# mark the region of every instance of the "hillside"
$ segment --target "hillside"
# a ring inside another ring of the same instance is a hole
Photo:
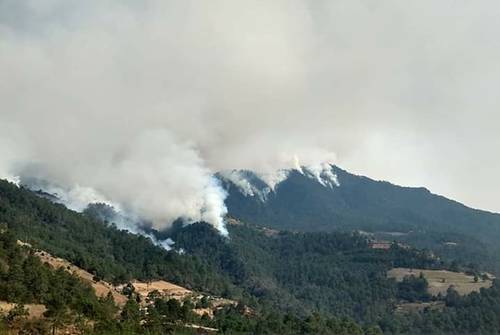
[[[5,181],[0,181],[0,223],[4,225],[21,240],[29,243],[35,248],[46,251],[57,257],[65,259],[77,266],[86,270],[96,277],[115,284],[124,283],[133,278],[140,280],[148,280],[154,278],[162,278],[190,289],[209,290],[219,294],[224,287],[230,284],[206,266],[200,260],[189,255],[182,256],[174,252],[169,253],[151,243],[147,238],[116,229],[113,225],[67,209],[64,205],[54,203],[26,189],[20,188]]]
[[[200,223],[185,226],[177,224],[167,231],[154,233],[160,238],[171,237],[175,242],[175,249],[168,251],[152,244],[151,240],[116,229],[112,222],[101,221],[89,215],[73,212],[30,191],[0,180],[0,221],[12,238],[25,241],[35,248],[51,254],[50,261],[62,264],[58,272],[61,276],[74,266],[80,269],[66,275],[83,273],[88,282],[83,284],[96,307],[90,310],[88,318],[99,318],[102,303],[117,307],[106,295],[105,301],[96,297],[96,283],[122,291],[129,298],[123,306],[119,317],[108,317],[107,322],[96,322],[91,333],[120,334],[125,328],[131,334],[143,334],[147,327],[151,334],[175,332],[175,327],[199,331],[188,325],[199,325],[228,333],[236,332],[282,334],[373,334],[382,331],[389,334],[408,333],[449,334],[500,331],[500,314],[473,313],[478,310],[500,311],[500,289],[496,280],[488,288],[462,296],[452,289],[434,299],[428,293],[429,282],[424,278],[404,277],[400,283],[388,277],[386,272],[395,267],[480,274],[481,265],[461,262],[447,257],[437,257],[432,250],[424,250],[401,244],[388,242],[388,248],[375,248],[374,236],[366,232],[301,232],[272,228],[228,218],[229,237],[223,237],[209,225]],[[181,292],[194,291],[204,296],[220,296],[225,301],[239,301],[237,305],[230,303],[206,317],[201,317],[194,310],[208,308],[206,299],[180,304],[177,299],[166,300],[156,296],[151,288],[180,287]],[[151,298],[161,320],[148,318],[141,308],[141,302]],[[47,301],[42,299],[20,300],[18,296],[6,296],[0,299],[12,303],[20,302],[47,305]],[[440,308],[413,308],[409,313],[399,313],[399,306],[409,303],[419,306],[434,305]],[[70,305],[75,317],[82,308],[76,299],[76,305]],[[8,271],[0,280],[0,284],[9,282],[10,275]]]
[[[197,232],[208,232],[204,238],[198,240],[200,246],[205,246],[203,254],[170,252],[152,244],[150,240],[144,237],[117,230],[113,224],[97,220],[85,215],[68,210],[62,205],[53,203],[37,194],[4,181],[0,181],[0,222],[18,239],[22,239],[37,249],[46,251],[58,258],[65,259],[91,274],[96,281],[104,280],[114,285],[126,283],[134,278],[142,281],[165,280],[192,290],[230,298],[250,304],[259,313],[250,319],[240,314],[245,311],[233,307],[223,308],[208,325],[221,329],[251,329],[247,327],[283,327],[287,333],[304,333],[300,330],[308,326],[309,321],[302,319],[303,315],[290,315],[282,314],[282,310],[269,310],[239,282],[239,273],[235,265],[245,263],[245,259],[223,258],[218,265],[213,263],[205,256],[212,254],[220,256],[216,248],[228,248],[228,242],[206,225],[196,225],[194,230],[186,230],[185,239],[190,235],[195,239]],[[358,327],[351,321],[337,321],[333,316],[321,320],[329,320],[327,324],[322,324],[320,328],[329,329],[334,326],[341,330],[345,327]],[[217,241],[217,246],[210,245],[213,241]],[[224,271],[220,271],[220,266],[224,266]]]
[[[396,239],[420,248],[429,248],[441,255],[457,259],[462,262],[480,262],[493,271],[500,271],[500,247],[497,242],[500,238],[500,215],[470,208],[457,202],[432,193],[424,188],[401,187],[384,181],[376,181],[366,177],[354,175],[336,166],[331,166],[329,174],[335,177],[335,183],[326,184],[306,171],[289,170],[287,176],[271,190],[259,176],[249,171],[233,171],[233,174],[218,174],[229,194],[226,202],[230,215],[244,221],[279,229],[303,231],[347,231],[358,230],[378,234],[390,233],[386,238],[392,240]]]
[[[245,195],[237,185],[220,176],[229,192],[227,203],[230,214],[245,221],[273,227],[306,231],[328,231],[340,229],[360,229],[368,231],[396,231],[400,232],[421,231],[428,229],[443,231],[454,229],[461,233],[467,233],[479,235],[489,232],[500,234],[500,214],[496,214],[469,208],[455,201],[433,194],[425,188],[402,187],[383,181],[376,181],[366,177],[354,175],[336,166],[330,167],[339,185],[325,185],[297,170],[290,170],[288,176],[266,195],[265,200],[257,196]],[[249,181],[259,178],[251,172],[247,171],[243,173]]]
[[[86,271],[61,258],[55,257],[44,251],[36,250],[28,243],[16,241],[10,231],[4,228],[0,233],[0,332],[8,334],[139,334],[147,333],[152,334],[174,333],[193,334],[218,332],[216,328],[205,326],[216,322],[216,313],[226,307],[233,308],[237,302],[197,293],[164,281],[151,281],[146,283],[134,281],[125,285],[116,286],[96,278]]]

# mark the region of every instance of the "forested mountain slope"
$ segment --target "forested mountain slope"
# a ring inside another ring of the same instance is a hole
[[[491,232],[500,235],[500,214],[486,212],[469,208],[457,202],[432,193],[424,188],[401,187],[384,181],[376,181],[366,177],[354,175],[333,165],[331,168],[338,181],[338,186],[324,185],[297,170],[290,170],[287,178],[275,186],[274,190],[269,193],[264,201],[256,196],[249,196],[242,193],[240,188],[229,180],[222,178],[230,194],[226,201],[230,214],[245,221],[285,229],[295,229],[305,231],[329,231],[339,229],[364,229],[368,231],[382,230],[407,232],[413,230],[430,229],[444,231],[452,230],[481,236]]]
[[[360,230],[376,233],[392,233],[385,238],[391,240],[395,238],[419,247],[430,247],[450,256],[456,255],[461,261],[480,260],[496,271],[500,270],[499,246],[500,234],[500,214],[473,209],[457,202],[432,193],[424,188],[401,187],[384,181],[376,181],[366,177],[354,175],[336,166],[331,166],[331,174],[335,176],[336,185],[322,183],[305,172],[290,169],[286,178],[275,186],[273,191],[266,188],[259,176],[249,171],[237,172],[244,182],[255,188],[257,195],[259,190],[265,192],[265,197],[244,192],[239,184],[223,175],[218,175],[228,192],[226,202],[230,214],[244,221],[281,229],[304,231],[345,231]],[[446,248],[453,244],[456,248]]]
[[[133,278],[140,279],[163,278],[190,288],[209,290],[219,293],[229,284],[216,273],[207,268],[200,260],[188,255],[180,255],[174,252],[167,252],[163,249],[153,245],[150,240],[144,237],[115,229],[112,225],[80,213],[69,210],[63,205],[54,203],[26,189],[19,188],[13,184],[0,180],[0,223],[5,225],[19,239],[30,243],[35,247],[49,252],[57,256],[68,260],[74,264],[110,282],[125,282]]]
[[[411,278],[399,283],[387,277],[387,270],[396,267],[419,269],[454,269],[476,273],[477,265],[457,262],[447,258],[436,258],[431,250],[421,250],[393,244],[389,249],[379,250],[372,248],[366,235],[352,232],[297,232],[272,229],[228,218],[229,237],[222,237],[208,224],[176,225],[168,231],[156,232],[158,237],[171,237],[175,242],[175,250],[168,251],[153,245],[149,239],[118,230],[113,225],[84,214],[76,213],[24,189],[0,180],[0,223],[13,236],[68,260],[92,273],[97,277],[116,283],[125,283],[132,279],[164,279],[198,291],[224,296],[241,302],[242,306],[223,308],[210,320],[197,320],[207,326],[229,333],[240,332],[277,334],[339,334],[409,333],[422,334],[491,333],[500,332],[500,298],[498,283],[494,282],[492,287],[467,296],[460,296],[452,289],[444,296],[430,298],[425,278]],[[121,333],[121,327],[127,327],[129,334],[143,334],[146,327],[157,327],[152,334],[174,331],[166,324],[158,324],[158,319],[148,321],[131,301],[126,307],[133,320],[119,318],[108,324],[98,323],[105,334]],[[440,310],[425,309],[407,314],[397,313],[397,304],[410,302],[423,303],[434,299],[443,306]],[[181,314],[163,303],[159,301],[157,309],[176,320],[189,320],[190,314]],[[10,273],[0,278],[0,286],[9,284]],[[252,312],[246,314],[244,306],[248,306]]]

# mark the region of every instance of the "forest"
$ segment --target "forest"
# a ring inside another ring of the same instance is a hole
[[[333,164],[330,171],[337,177],[339,186],[325,187],[314,179],[296,171],[290,171],[288,177],[266,196],[265,202],[257,196],[246,196],[237,185],[226,179],[220,177],[229,195],[226,202],[230,214],[243,221],[276,229],[309,232],[327,232],[360,230],[371,234],[396,233],[384,237],[410,244],[418,248],[428,248],[449,259],[455,259],[462,263],[474,262],[491,270],[500,272],[500,250],[498,243],[500,236],[500,214],[470,208],[460,203],[432,193],[428,189],[421,187],[403,187],[384,181],[379,181],[353,174]],[[257,175],[250,171],[240,171],[255,188],[262,189]],[[455,242],[454,247],[449,247],[445,242]]]
[[[442,297],[430,297],[426,292],[426,278],[410,277],[399,283],[386,277],[387,270],[394,267],[477,271],[481,266],[435,256],[431,250],[401,247],[395,242],[389,250],[370,249],[366,236],[355,232],[303,232],[269,229],[235,220],[228,226],[229,238],[221,236],[207,224],[175,225],[170,231],[157,233],[159,238],[169,235],[175,242],[175,250],[168,251],[153,245],[148,238],[118,230],[113,224],[96,217],[95,210],[77,214],[28,190],[0,180],[1,259],[3,264],[0,280],[0,300],[19,304],[18,315],[6,315],[4,325],[16,328],[16,322],[27,322],[32,329],[44,327],[22,320],[23,304],[41,303],[47,306],[46,329],[68,322],[77,324],[79,320],[94,320],[94,326],[85,332],[100,334],[150,334],[183,333],[191,331],[182,326],[194,321],[223,333],[290,334],[380,334],[424,333],[433,334],[479,334],[500,332],[500,286],[495,280],[492,287],[463,297],[451,289]],[[64,271],[55,270],[41,263],[16,243],[17,239],[27,242],[35,247],[66,259],[101,278],[114,283],[126,283],[133,279],[164,279],[191,289],[233,299],[241,305],[222,309],[210,320],[196,317],[189,311],[192,307],[189,301],[177,304],[160,299],[153,302],[147,314],[137,306],[137,297],[132,294],[124,310],[118,311],[113,301],[97,298],[91,289]],[[440,300],[445,306],[441,309],[426,309],[412,313],[397,313],[396,305],[405,302],[422,302]],[[248,316],[241,312],[245,305],[255,312]]]

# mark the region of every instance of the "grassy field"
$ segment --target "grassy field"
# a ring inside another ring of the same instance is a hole
[[[439,293],[445,295],[448,288],[452,285],[459,294],[464,295],[468,294],[474,291],[478,292],[482,287],[487,288],[492,286],[492,279],[483,280],[481,279],[477,282],[474,281],[474,277],[463,273],[447,271],[448,270],[427,270],[419,269],[395,268],[388,271],[388,277],[393,278],[397,281],[402,281],[405,276],[411,276],[409,275],[419,276],[421,272],[429,283],[429,294],[436,295]]]

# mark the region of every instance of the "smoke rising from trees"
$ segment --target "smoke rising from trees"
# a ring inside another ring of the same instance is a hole
[[[393,1],[264,1],[260,2],[200,1],[27,1],[2,0],[0,4],[0,168],[1,177],[47,180],[63,189],[91,190],[96,198],[106,199],[153,222],[156,229],[168,226],[175,217],[208,221],[223,232],[224,192],[213,178],[214,171],[244,168],[267,173],[296,166],[296,156],[304,166],[334,161],[356,172],[405,184],[422,185],[473,205],[500,210],[491,198],[497,198],[499,184],[491,180],[500,166],[500,160],[492,157],[493,148],[499,148],[497,92],[500,70],[497,64],[500,42],[496,35],[500,22],[494,17],[500,8],[495,2],[421,1],[410,4]]]

